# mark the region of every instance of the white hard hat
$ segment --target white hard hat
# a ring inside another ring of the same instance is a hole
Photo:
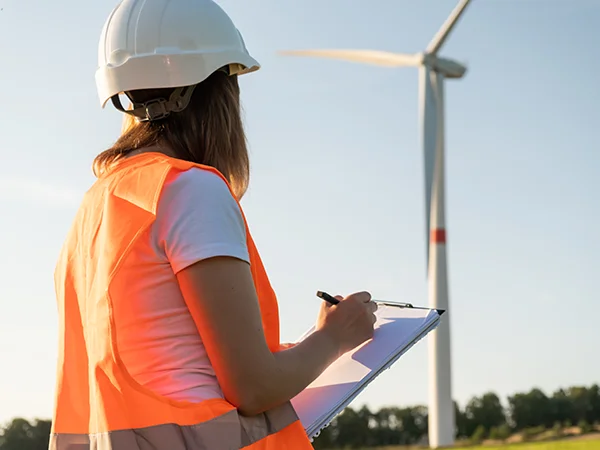
[[[227,14],[213,0],[122,0],[112,12],[104,26],[99,43],[98,68],[96,75],[97,88],[102,108],[119,93],[144,89],[172,88],[195,85],[203,81],[216,71],[225,67],[230,75],[248,73],[259,69],[260,65],[248,52],[241,35]]]

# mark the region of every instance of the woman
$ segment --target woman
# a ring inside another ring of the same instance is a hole
[[[237,29],[222,9],[210,0],[123,0],[113,11],[102,32],[97,80],[102,106],[109,101],[134,120],[128,124],[114,146],[94,159],[94,171],[99,178],[86,195],[62,251],[55,274],[60,322],[60,353],[51,449],[61,450],[212,449],[312,449],[289,401],[339,356],[372,337],[375,306],[367,292],[353,294],[334,306],[322,306],[314,334],[295,346],[280,345],[277,302],[238,203],[247,188],[249,173],[248,156],[240,113],[238,76],[258,69],[259,65],[248,53]],[[123,107],[118,94],[126,94],[132,107]]]

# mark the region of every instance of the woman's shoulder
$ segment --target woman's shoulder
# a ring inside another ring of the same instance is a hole
[[[220,175],[211,171],[193,167],[183,172],[173,171],[167,178],[163,187],[160,203],[169,203],[173,201],[178,201],[186,203],[190,201],[214,204],[216,202],[232,202],[237,203],[234,196],[226,182]]]
[[[249,262],[249,257],[246,242],[246,228],[241,209],[229,189],[226,183],[218,174],[198,168],[193,168],[186,171],[168,175],[159,202],[155,221],[152,226],[152,241],[157,249],[164,253],[176,273],[195,262],[215,256],[231,256]]]
[[[182,190],[187,191],[191,189],[197,191],[197,190],[206,191],[222,191],[229,192],[229,189],[225,180],[218,174],[209,170],[194,167],[185,171],[177,172],[172,172],[168,177],[165,183],[165,187],[169,187],[169,189]]]

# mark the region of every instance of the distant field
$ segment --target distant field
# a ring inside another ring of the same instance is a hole
[[[512,444],[498,445],[472,446],[466,447],[453,447],[452,450],[600,450],[600,439],[597,434],[589,439],[585,437],[558,441],[532,442]],[[409,450],[411,447],[399,447],[382,447],[366,449],[359,450]],[[411,450],[418,450],[414,446]]]

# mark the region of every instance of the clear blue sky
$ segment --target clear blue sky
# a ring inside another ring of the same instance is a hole
[[[596,278],[599,269],[600,173],[598,88],[600,3],[595,0],[475,0],[441,53],[469,63],[466,79],[447,83],[447,146],[448,228],[455,398],[460,402],[491,389],[503,395],[537,386],[549,392],[560,386],[600,382],[598,350],[600,304]],[[242,202],[280,300],[283,337],[291,341],[311,325],[319,304],[313,294],[318,288],[342,294],[367,288],[377,297],[426,304],[422,157],[418,135],[417,72],[413,69],[395,70],[325,61],[277,57],[278,49],[310,47],[358,47],[411,52],[423,49],[455,4],[454,0],[394,1],[304,0],[300,2],[221,0],[242,31],[250,49],[264,69],[241,80],[252,159],[251,189]],[[57,341],[57,322],[52,276],[57,254],[83,193],[93,181],[90,166],[93,157],[117,138],[121,116],[111,109],[99,109],[94,82],[98,38],[103,23],[116,1],[34,0],[0,0],[0,54],[3,58],[0,85],[0,274],[0,423],[16,415],[49,417],[52,409]],[[355,403],[408,405],[427,402],[427,346],[423,341],[364,393]]]

